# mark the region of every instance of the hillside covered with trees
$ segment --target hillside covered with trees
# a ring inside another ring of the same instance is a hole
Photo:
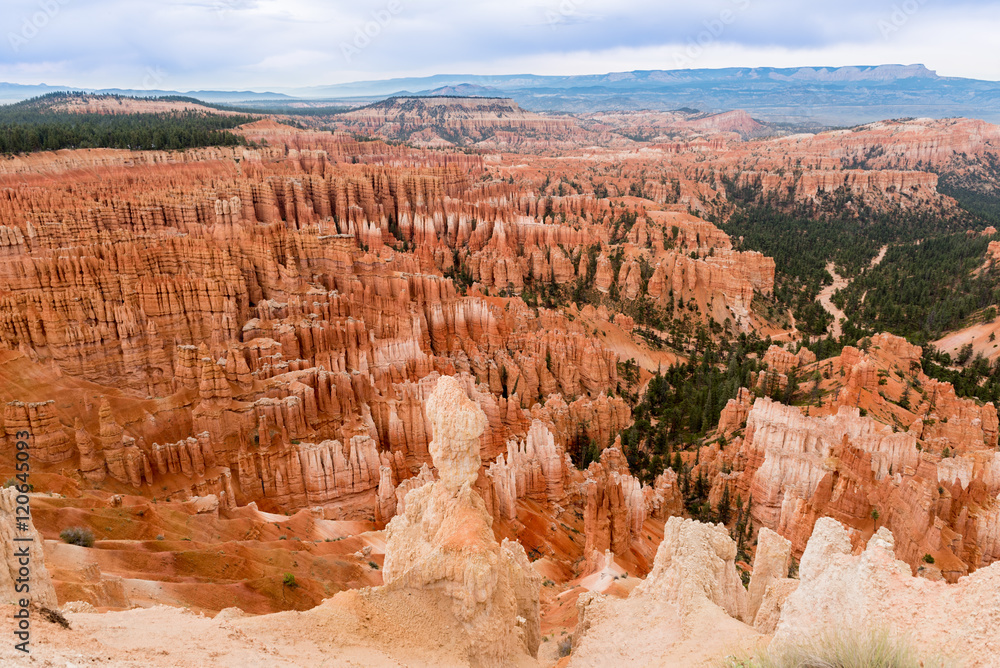
[[[247,143],[243,137],[226,131],[259,118],[251,115],[223,115],[191,110],[165,113],[85,114],[59,110],[54,107],[80,95],[71,93],[52,93],[44,96],[0,107],[0,153],[10,155],[36,151],[81,148],[109,148],[143,150],[176,150],[195,147],[243,145]]]

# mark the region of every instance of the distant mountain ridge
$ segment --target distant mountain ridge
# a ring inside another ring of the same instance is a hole
[[[599,86],[615,88],[627,88],[638,86],[734,80],[813,81],[823,82],[844,81],[877,81],[888,82],[913,78],[937,80],[944,79],[923,65],[895,65],[828,67],[773,68],[769,67],[673,70],[640,70],[602,74],[554,76],[526,74],[500,75],[449,74],[424,77],[363,81],[325,86],[317,86],[282,90],[288,94],[300,97],[362,96],[419,93],[442,87],[486,87],[501,91],[544,88],[560,89]]]
[[[523,110],[580,113],[605,111],[697,109],[708,114],[742,109],[757,119],[773,122],[850,126],[889,118],[912,117],[940,118],[962,116],[1000,123],[1000,82],[941,76],[921,64],[866,66],[774,68],[769,67],[673,70],[641,70],[589,75],[549,76],[526,74],[498,75],[447,74],[298,88],[278,88],[271,92],[201,91],[181,93],[208,102],[283,106],[320,100],[357,107],[389,97],[433,95],[507,97],[517,102]],[[11,101],[70,87],[0,84],[0,101]],[[173,91],[115,90],[94,91],[144,96],[177,94]]]

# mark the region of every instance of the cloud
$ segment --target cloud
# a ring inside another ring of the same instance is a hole
[[[0,21],[0,80],[100,87],[139,87],[151,68],[161,72],[169,88],[267,89],[382,78],[456,72],[570,74],[679,67],[792,66],[922,62],[943,74],[1000,80],[1000,59],[994,36],[1000,29],[995,2],[986,0],[842,0],[824,5],[787,0],[723,0],[648,2],[632,0],[513,0],[497,3],[473,3],[456,0],[360,0],[335,4],[323,0],[7,0]],[[679,61],[676,55],[690,52],[695,43],[699,57]],[[355,53],[343,46],[353,47],[368,32],[367,43]]]

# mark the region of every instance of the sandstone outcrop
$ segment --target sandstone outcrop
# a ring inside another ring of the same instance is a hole
[[[26,431],[31,435],[31,445],[32,457],[41,462],[49,464],[65,461],[73,456],[73,442],[59,422],[54,409],[55,401],[25,403],[18,401],[8,403],[4,408],[3,425],[10,442],[15,442],[17,432]]]
[[[998,559],[995,537],[1000,487],[995,477],[997,432],[996,407],[957,397],[951,385],[926,377],[920,370],[921,349],[896,336],[880,334],[864,342],[866,349],[845,346],[840,356],[817,362],[773,348],[767,354],[773,367],[814,377],[800,390],[815,396],[825,389],[828,399],[805,409],[790,407],[762,397],[749,406],[750,394],[743,391],[721,411],[718,434],[735,438],[710,465],[709,475],[721,476],[723,466],[734,469],[725,479],[735,479],[734,492],[752,500],[751,513],[755,523],[772,529],[791,540],[794,554],[801,554],[817,517],[831,516],[858,530],[855,543],[884,525],[895,533],[897,555],[917,570],[929,554],[943,577],[951,581]]]
[[[616,437],[633,419],[627,395],[643,387],[653,369],[685,358],[700,327],[713,338],[746,332],[790,338],[759,306],[774,291],[775,263],[726,233],[733,187],[825,210],[842,195],[845,217],[855,210],[952,214],[956,203],[938,192],[938,172],[975,176],[996,154],[997,128],[977,121],[890,121],[853,129],[751,141],[760,128],[740,111],[699,118],[687,112],[611,112],[572,118],[528,113],[503,99],[398,99],[335,117],[303,116],[306,126],[333,124],[364,135],[409,136],[408,146],[260,120],[237,129],[248,146],[170,151],[64,150],[0,159],[0,391],[5,439],[25,427],[32,432],[38,478],[54,495],[38,495],[36,523],[51,538],[83,516],[102,535],[96,563],[80,568],[76,546],[49,543],[57,591],[114,607],[170,601],[212,610],[224,589],[257,583],[241,602],[252,613],[315,606],[335,589],[388,584],[339,594],[312,615],[290,614],[296,638],[401,663],[418,654],[426,664],[529,664],[539,641],[538,606],[548,606],[567,633],[566,609],[583,589],[607,592],[607,601],[585,594],[574,664],[698,663],[775,630],[799,581],[787,578],[789,556],[801,554],[815,525],[829,515],[847,524],[853,550],[892,529],[895,553],[926,579],[960,580],[1000,558],[1000,426],[994,406],[957,398],[954,388],[920,374],[921,350],[897,337],[879,334],[824,361],[774,346],[761,359],[768,368],[724,408],[715,440],[682,458],[710,479],[713,509],[725,490],[747,501],[758,538],[750,593],[742,594],[732,542],[721,528],[685,523],[681,481],[673,471],[630,471]],[[291,560],[299,586],[286,587],[273,552],[293,543],[289,535],[311,545]],[[752,387],[786,386],[796,376],[795,408],[753,398]],[[585,472],[570,463],[590,447],[604,452]],[[609,599],[627,594],[652,562],[654,573],[623,602]],[[240,627],[265,634],[276,620],[263,618]],[[156,587],[128,586],[115,574],[157,581]],[[379,531],[387,525],[390,545],[383,567]],[[453,143],[476,144],[468,153],[438,150]],[[651,559],[665,521],[666,539]]]
[[[428,403],[428,417],[433,425],[432,456],[439,479],[407,493],[404,513],[396,516],[387,526],[386,559],[383,573],[385,595],[402,595],[409,589],[434,591],[451,601],[454,616],[464,628],[468,638],[467,648],[472,665],[505,665],[509,655],[524,652],[535,655],[540,641],[538,598],[541,577],[533,572],[522,547],[515,542],[496,543],[490,528],[492,521],[474,485],[480,469],[479,438],[486,424],[486,416],[453,378],[441,377]]]
[[[524,442],[509,441],[506,456],[502,454],[486,470],[488,489],[486,500],[488,509],[493,518],[516,519],[516,503],[518,499],[526,498],[558,504],[566,500],[567,493],[566,488],[572,464],[564,450],[555,444],[554,437],[542,422],[534,420]]]
[[[741,621],[747,617],[747,595],[735,566],[736,545],[721,525],[708,525],[677,517],[669,519],[651,571],[645,580],[625,599],[615,599],[595,594],[582,595],[578,606],[580,617],[573,643],[571,666],[601,666],[615,664],[679,666],[696,665],[729,650],[733,653],[752,646],[759,636],[751,627]],[[707,628],[713,629],[711,639],[704,635]]]
[[[842,406],[834,416],[806,418],[799,409],[758,398],[747,419],[745,439],[734,444],[737,465],[741,470],[736,486],[744,498],[752,498],[751,514],[756,524],[771,528],[790,539],[796,553],[800,553],[817,518],[831,515],[861,530],[873,531],[875,521],[896,532],[898,554],[915,568],[925,554],[936,554],[953,574],[951,578],[996,560],[992,527],[996,517],[995,495],[1000,491],[993,476],[994,454],[945,458],[918,448],[918,435],[912,431],[900,432],[861,415],[858,410]],[[946,485],[953,490],[942,505]],[[982,461],[981,469],[973,466],[972,461]],[[951,514],[958,508],[965,508],[959,515]]]
[[[616,439],[616,443],[603,451],[599,462],[592,462],[586,473],[586,478],[581,487],[581,494],[586,500],[584,515],[586,544],[583,553],[589,558],[595,554],[602,554],[609,549],[616,554],[624,554],[631,548],[633,538],[641,529],[647,513],[645,494],[641,482],[629,473],[627,463],[621,449],[620,441]]]
[[[788,580],[788,575],[791,564],[791,542],[766,527],[761,527],[757,535],[757,544],[753,566],[753,571],[748,588],[748,619],[753,620],[754,626],[763,632],[771,632],[765,628],[769,624],[764,620],[770,617],[770,610],[766,609],[758,624],[757,618],[770,588],[773,598],[775,590],[783,581]],[[770,602],[765,608],[771,608],[775,603]]]
[[[58,604],[50,576],[45,566],[42,540],[31,519],[18,512],[18,498],[22,494],[14,487],[0,488],[0,547],[3,561],[0,565],[0,602],[7,604],[16,604],[23,599],[28,599],[31,604],[54,609]],[[28,554],[28,591],[24,591],[18,583],[24,584],[25,579],[21,573],[24,565],[15,554],[26,550]],[[24,528],[17,528],[23,522]]]

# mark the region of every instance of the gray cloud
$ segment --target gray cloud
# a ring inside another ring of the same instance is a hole
[[[922,62],[952,74],[1000,79],[1000,59],[991,37],[1000,27],[995,0],[845,0],[821,5],[790,0],[707,0],[702,2],[618,0],[514,0],[474,3],[457,0],[369,0],[330,2],[316,0],[7,0],[0,21],[0,80],[90,86],[142,87],[152,69],[168,88],[269,88],[470,70],[498,72],[510,67],[542,73],[674,68],[670,55],[693,43],[703,44],[705,55],[689,66],[876,64],[880,62]]]

